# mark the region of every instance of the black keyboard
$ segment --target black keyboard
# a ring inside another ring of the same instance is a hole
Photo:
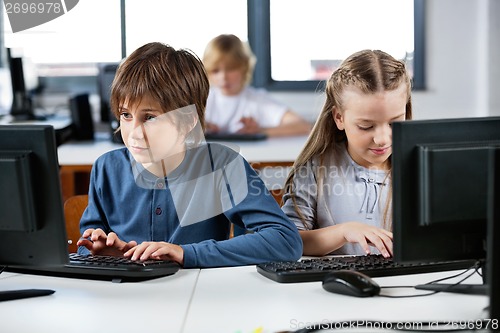
[[[257,265],[257,271],[264,276],[277,282],[284,283],[323,281],[324,276],[330,272],[338,270],[355,270],[372,277],[379,277],[411,274],[426,273],[471,268],[476,262],[472,260],[418,263],[395,263],[392,258],[385,258],[381,255],[372,254],[364,256],[340,256],[336,257],[304,259],[297,261],[288,261],[264,263]]]
[[[172,262],[159,260],[144,260],[146,261],[132,260],[127,258],[110,256],[90,255],[81,255],[76,253],[72,253],[68,256],[70,260],[69,265],[83,266],[83,267],[87,266],[92,268],[99,269],[123,270],[128,271],[136,271],[153,270],[156,268],[172,267]]]
[[[171,261],[154,260],[136,261],[121,257],[90,255],[80,255],[76,253],[69,253],[69,263],[64,265],[52,266],[8,266],[7,270],[15,272],[73,278],[108,280],[119,282],[133,282],[146,280],[171,275],[177,272],[180,268],[178,263]]]
[[[263,133],[225,133],[219,132],[217,133],[206,133],[205,136],[206,141],[261,141],[267,139],[267,135]]]

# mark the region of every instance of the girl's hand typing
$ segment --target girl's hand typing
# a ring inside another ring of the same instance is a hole
[[[240,121],[243,125],[243,127],[237,132],[240,133],[251,134],[260,132],[262,130],[261,129],[258,123],[254,118],[250,117],[242,117]]]
[[[205,131],[208,133],[217,133],[221,130],[220,129],[216,124],[208,122],[206,122],[205,125]]]
[[[391,257],[393,254],[393,241],[392,243],[393,236],[392,232],[383,229],[357,222],[351,222],[338,225],[342,230],[345,241],[352,243],[358,243],[364,250],[367,255],[371,253],[369,245],[375,246],[384,257]]]
[[[303,255],[320,256],[327,255],[338,249],[348,243],[359,243],[366,254],[371,254],[370,246],[376,247],[384,257],[388,257],[392,256],[393,250],[393,241],[392,243],[393,234],[389,231],[362,223],[358,222],[347,222],[318,229],[299,231],[303,241]]]

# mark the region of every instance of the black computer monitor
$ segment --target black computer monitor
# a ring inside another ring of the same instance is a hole
[[[103,63],[98,65],[98,89],[100,100],[100,112],[101,122],[109,122],[109,127],[111,134],[111,140],[116,143],[120,143],[123,144],[123,141],[118,129],[119,127],[119,121],[115,117],[112,112],[110,104],[111,91],[111,87],[117,71],[119,64],[117,63]]]
[[[112,121],[114,117],[112,116],[110,106],[110,98],[111,86],[115,76],[118,67],[118,63],[99,63],[98,66],[98,73],[97,80],[98,92],[100,100],[100,117],[102,122],[107,122]]]
[[[492,281],[489,284],[489,296],[490,300],[489,307],[489,318],[500,318],[500,283],[497,281],[500,281],[500,148],[497,148],[491,151],[491,157],[489,173],[489,182],[488,227],[488,249],[487,262],[488,272],[487,281]]]
[[[472,259],[485,264],[487,255],[488,194],[490,175],[491,150],[500,145],[500,117],[479,117],[471,118],[407,121],[394,123],[392,129],[393,151],[392,155],[394,258],[396,262],[442,261]],[[447,291],[459,291],[474,293],[487,293],[486,285],[468,289],[460,288],[454,289],[447,285],[442,288]],[[431,288],[439,290],[440,286],[434,284]]]
[[[67,244],[60,241],[66,239],[66,234],[58,169],[58,162],[54,127],[47,125],[1,125],[0,130],[0,176],[1,180],[0,193],[0,266],[21,265],[49,266],[65,264],[68,260],[68,253]]]
[[[42,120],[45,118],[35,114],[33,103],[33,94],[35,90],[39,88],[39,82],[35,67],[29,60],[28,58],[21,56],[14,56],[12,51],[9,47],[7,50],[7,56],[11,78],[12,96],[12,104],[10,114],[13,117],[13,121],[36,120]]]

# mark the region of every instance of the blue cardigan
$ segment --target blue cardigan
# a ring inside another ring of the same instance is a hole
[[[80,222],[81,232],[89,228],[101,228],[107,233],[114,231],[123,241],[163,241],[180,245],[184,251],[184,268],[248,265],[281,260],[297,260],[302,254],[302,242],[296,227],[285,215],[250,165],[237,153],[224,145],[212,143],[188,150],[180,166],[165,178],[158,178],[134,160],[126,148],[111,151],[98,158],[92,169],[89,192],[89,202]],[[248,234],[228,239],[231,222],[248,230]],[[87,249],[81,246],[78,253],[88,253]]]

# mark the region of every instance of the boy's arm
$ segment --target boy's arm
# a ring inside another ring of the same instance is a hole
[[[81,217],[80,222],[80,234],[82,235],[88,230],[102,230],[106,234],[110,231],[107,223],[105,222],[106,220],[98,195],[96,188],[96,182],[98,181],[96,178],[96,170],[98,162],[96,162],[92,169],[90,177],[90,181],[88,197],[88,203],[86,208]],[[78,253],[82,254],[86,254],[90,253],[89,249],[83,244],[79,241]]]
[[[250,233],[223,241],[208,240],[195,244],[182,245],[184,252],[184,267],[206,267],[252,265],[269,261],[298,260],[302,254],[302,241],[295,225],[289,220],[266,188],[263,182],[247,162],[245,160],[245,166],[247,193],[242,202],[235,202],[235,206],[224,213],[231,222],[243,227]],[[239,198],[236,193],[232,198]],[[233,193],[238,189],[232,188]]]

